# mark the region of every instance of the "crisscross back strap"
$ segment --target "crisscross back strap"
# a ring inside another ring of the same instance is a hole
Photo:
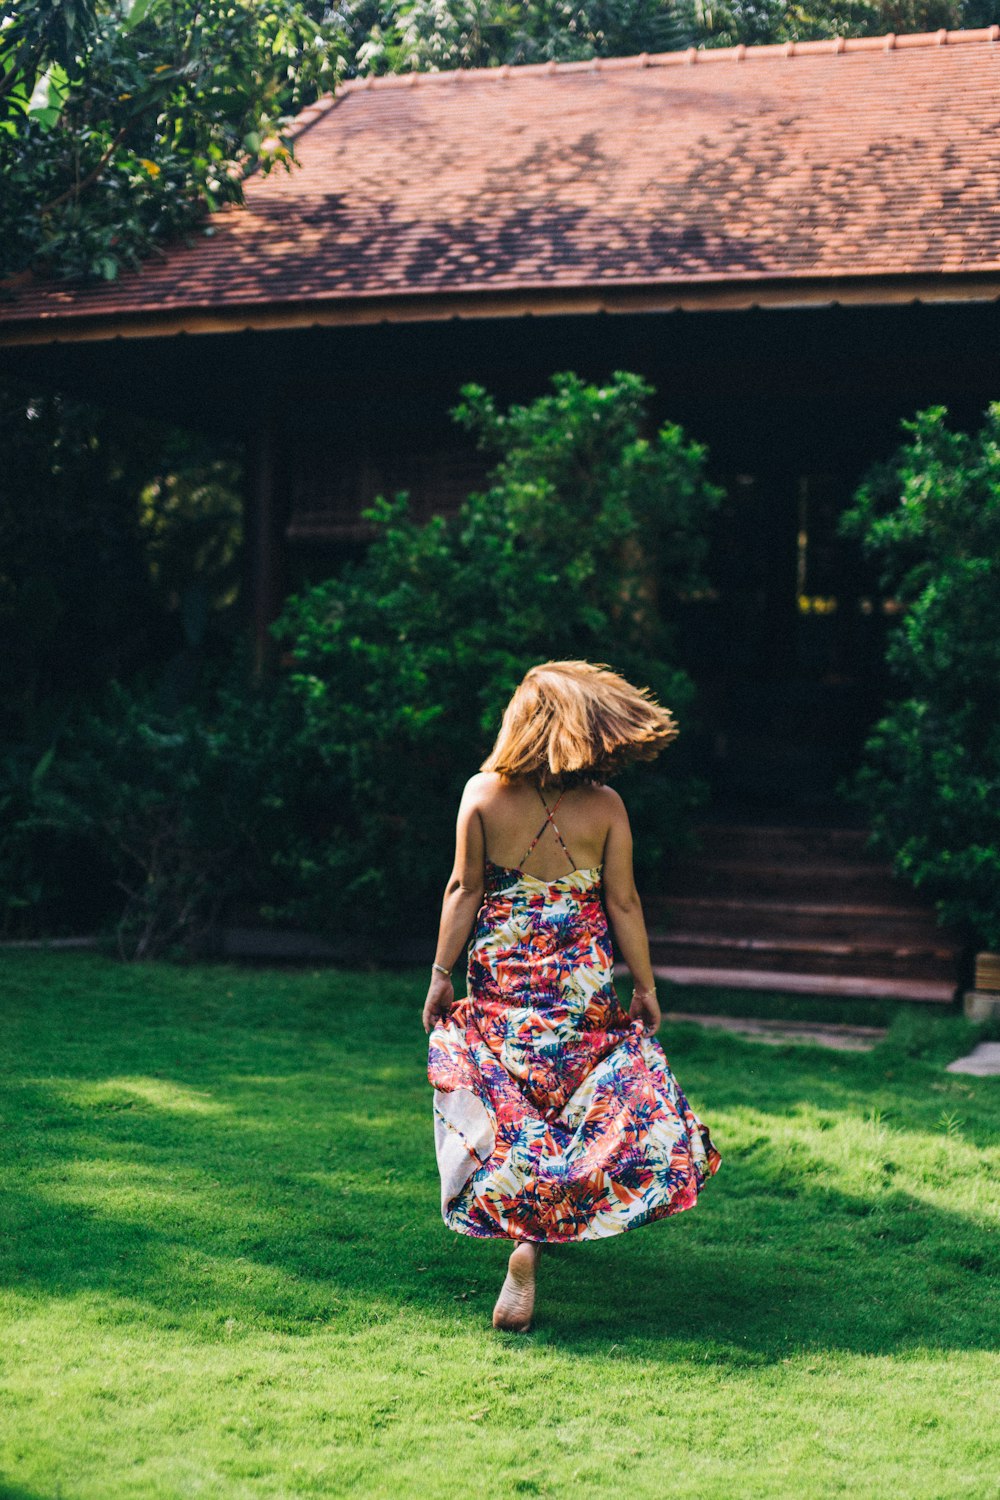
[[[540,787],[536,787],[546,812],[546,819],[519,862],[519,866],[523,867],[548,825],[551,825],[559,843],[566,855],[571,867],[575,868],[572,857],[554,821],[554,815],[565,794],[565,787],[560,794],[552,808],[548,807]]]

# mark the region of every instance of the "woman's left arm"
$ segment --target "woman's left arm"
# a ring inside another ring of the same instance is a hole
[[[474,919],[482,902],[484,890],[485,837],[479,807],[479,777],[475,776],[466,784],[457,818],[455,859],[452,873],[444,892],[435,960],[443,968],[451,970],[462,955]],[[423,1012],[423,1023],[426,1033],[430,1032],[436,1020],[447,1015],[455,1001],[452,979],[433,969]]]

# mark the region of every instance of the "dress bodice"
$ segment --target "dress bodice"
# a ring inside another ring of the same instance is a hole
[[[549,882],[519,868],[499,865],[487,858],[485,862],[485,898],[502,895],[511,901],[527,901],[534,905],[548,900],[560,900],[567,896],[574,898],[595,891],[602,885],[603,865],[571,870]]]

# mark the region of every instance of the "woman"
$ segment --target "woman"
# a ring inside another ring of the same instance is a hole
[[[631,830],[624,803],[604,781],[631,759],[652,759],[677,733],[672,717],[652,697],[606,668],[581,661],[553,661],[530,669],[508,704],[493,752],[467,784],[459,809],[454,869],[444,896],[437,949],[424,1011],[444,1221],[460,1234],[516,1240],[493,1316],[494,1327],[523,1331],[530,1326],[541,1245],[609,1236],[693,1206],[704,1181],[721,1163],[706,1127],[693,1114],[654,1037],[661,1019],[640,902],[633,879]],[[615,994],[608,923],[635,983],[628,1015]],[[475,920],[465,998],[455,1002],[451,976]]]

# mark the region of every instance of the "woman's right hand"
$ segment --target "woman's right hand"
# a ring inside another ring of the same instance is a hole
[[[636,986],[633,991],[629,1014],[631,1020],[640,1020],[643,1024],[645,1035],[652,1036],[658,1031],[662,1018],[655,988],[643,988]]]

